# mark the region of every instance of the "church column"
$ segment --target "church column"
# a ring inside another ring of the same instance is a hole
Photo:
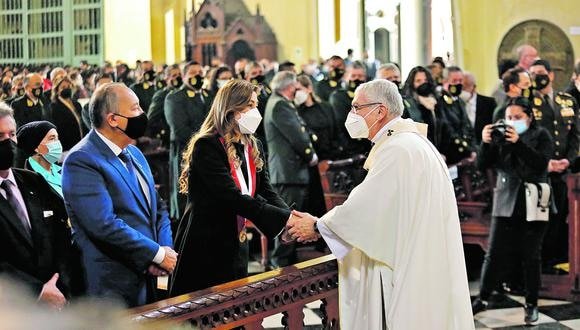
[[[430,25],[429,4],[429,0],[403,0],[400,5],[400,24],[401,64],[403,78],[406,77],[408,73],[414,66],[421,65],[426,65],[428,61],[427,57],[428,53],[429,40],[428,29]]]

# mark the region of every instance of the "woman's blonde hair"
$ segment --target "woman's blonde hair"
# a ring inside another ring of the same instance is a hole
[[[196,144],[199,139],[211,136],[216,133],[224,139],[224,145],[228,159],[237,169],[241,164],[241,160],[238,156],[233,143],[243,143],[252,147],[252,152],[251,156],[254,160],[257,171],[261,171],[264,165],[257,144],[257,139],[251,134],[242,134],[239,128],[235,115],[247,108],[251,100],[253,92],[258,93],[258,87],[244,80],[231,80],[222,87],[218,91],[208,114],[199,131],[190,140],[183,154],[179,184],[180,192],[184,194],[188,193],[190,163]]]

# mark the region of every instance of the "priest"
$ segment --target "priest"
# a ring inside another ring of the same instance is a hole
[[[425,136],[426,130],[409,119],[402,119],[403,103],[396,85],[386,80],[376,80],[361,85],[357,89],[345,124],[351,138],[367,138],[372,141],[373,147],[364,166],[368,173],[364,181],[353,190],[344,204],[335,208],[319,219],[306,213],[294,212],[300,219],[288,221],[286,237],[296,239],[300,242],[312,241],[322,236],[339,262],[339,281],[340,321],[342,329],[431,329],[462,330],[474,328],[457,208],[452,183],[444,160]]]

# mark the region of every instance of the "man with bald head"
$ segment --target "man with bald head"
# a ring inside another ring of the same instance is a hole
[[[481,138],[483,127],[492,123],[493,112],[497,105],[494,98],[482,95],[477,92],[475,76],[470,72],[464,72],[463,79],[463,90],[459,96],[465,103],[465,110],[474,132],[474,138],[477,146],[481,142]]]
[[[518,66],[527,71],[528,71],[530,67],[534,62],[534,61],[538,59],[538,51],[532,45],[525,44],[520,46],[515,50],[518,56]]]
[[[139,100],[133,91],[121,83],[109,83],[99,87],[93,95],[89,105],[92,129],[87,136],[71,149],[63,166],[62,185],[67,211],[73,226],[75,239],[82,252],[82,262],[86,272],[87,295],[99,297],[116,298],[130,307],[141,305],[155,300],[155,277],[171,273],[175,267],[177,255],[172,248],[172,235],[166,207],[154,187],[153,177],[145,157],[131,142],[144,135],[148,123],[147,116],[139,105]]]
[[[11,105],[14,111],[14,117],[18,127],[30,122],[44,120],[47,116],[47,110],[42,99],[43,88],[42,85],[43,81],[41,76],[36,73],[32,73],[25,76],[24,81],[25,95],[14,100]]]

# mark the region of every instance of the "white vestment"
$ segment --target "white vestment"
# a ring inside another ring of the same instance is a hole
[[[390,330],[454,330],[466,330],[474,328],[457,207],[452,184],[445,163],[435,148],[425,137],[420,135],[413,121],[405,118],[389,125],[372,149],[364,166],[368,171],[366,178],[350,194],[344,204],[333,209],[320,219],[318,225],[322,235],[339,261],[339,292],[341,329],[383,329],[385,324]]]

